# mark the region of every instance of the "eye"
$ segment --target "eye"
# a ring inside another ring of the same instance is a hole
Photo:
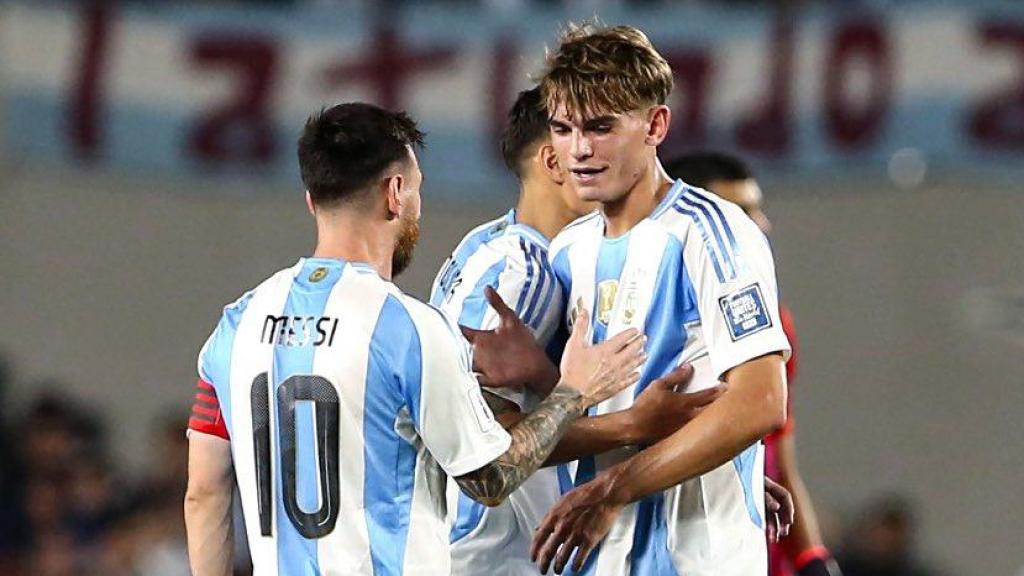
[[[552,125],[550,130],[555,134],[562,135],[570,133],[568,127],[557,125]]]
[[[603,123],[597,125],[592,128],[592,131],[601,134],[606,134],[611,132],[612,128],[610,124]]]

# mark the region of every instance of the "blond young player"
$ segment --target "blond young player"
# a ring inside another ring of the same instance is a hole
[[[570,187],[564,185],[565,176],[558,166],[550,140],[547,116],[538,87],[520,92],[511,110],[500,146],[507,166],[520,182],[520,194],[516,207],[499,218],[476,227],[465,236],[439,271],[432,290],[431,302],[467,330],[493,329],[499,320],[484,293],[488,286],[496,290],[554,358],[561,354],[565,336],[557,334],[561,322],[562,294],[548,260],[548,240],[573,220],[596,209],[598,204],[581,201]],[[457,490],[456,483],[450,481],[449,514],[455,516],[451,532],[453,576],[530,576],[538,573],[528,554],[533,532],[544,515],[572,485],[572,465],[562,464],[537,470],[505,503],[488,509]],[[688,395],[673,391],[686,383],[691,371],[683,367],[645,389],[643,395],[627,409],[574,422],[548,459],[548,464],[568,462],[615,448],[651,443],[673,432],[722,393],[719,386]],[[545,391],[497,389],[484,388],[484,396],[500,421],[509,426],[534,409]]]
[[[624,449],[578,462],[575,488],[554,507],[540,526],[531,551],[545,572],[553,560],[557,573],[572,561],[570,571],[588,574],[748,576],[767,572],[761,438],[784,424],[786,399],[785,360],[790,348],[780,324],[773,260],[765,237],[738,207],[667,176],[658,161],[657,149],[666,136],[672,115],[666,103],[672,88],[672,70],[643,33],[633,27],[571,27],[549,57],[541,83],[550,117],[552,147],[581,200],[601,202],[601,211],[570,224],[552,243],[549,253],[567,305],[564,320],[570,326],[586,313],[591,319],[591,342],[600,342],[633,327],[648,335],[647,358],[640,382],[597,406],[591,413],[602,414],[628,407],[650,382],[685,362],[693,363],[695,374],[688,391],[710,387],[723,378],[729,386],[721,397],[674,434],[642,450]]]

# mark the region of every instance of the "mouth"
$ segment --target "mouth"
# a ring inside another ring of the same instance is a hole
[[[570,169],[570,172],[575,180],[580,183],[588,183],[596,179],[601,174],[607,170],[607,167],[600,168],[594,167],[575,167]]]

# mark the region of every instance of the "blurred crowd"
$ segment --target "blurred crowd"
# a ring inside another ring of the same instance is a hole
[[[915,552],[915,539],[917,531],[917,518],[912,502],[902,495],[892,494],[876,497],[857,513],[853,521],[843,532],[837,560],[842,568],[845,576],[939,576],[944,574],[920,559]]]
[[[187,478],[187,405],[155,422],[146,434],[151,456],[149,469],[141,477],[127,478],[110,456],[104,423],[91,410],[65,395],[58,382],[39,382],[30,386],[36,396],[17,414],[7,413],[5,391],[10,388],[11,372],[0,358],[0,574],[6,576],[185,576],[189,574],[182,507]],[[846,576],[939,576],[915,555],[916,515],[911,501],[899,495],[877,497],[851,516],[853,521],[845,528],[836,530],[831,543]],[[236,529],[237,576],[250,573],[242,529]]]
[[[174,576],[188,574],[182,504],[187,476],[187,442],[185,434],[186,411],[157,422],[147,432],[153,462],[144,477],[132,479],[124,477],[109,456],[105,425],[88,409],[63,395],[58,382],[41,382],[32,386],[37,395],[19,415],[2,412],[8,404],[0,394],[0,573],[6,576],[56,576],[127,575]],[[0,362],[0,393],[9,388],[10,371]]]

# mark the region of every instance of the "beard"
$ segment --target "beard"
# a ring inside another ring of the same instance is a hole
[[[419,237],[419,224],[416,219],[410,218],[404,223],[402,229],[396,243],[392,258],[392,277],[396,277],[406,269],[412,260],[413,253]]]

